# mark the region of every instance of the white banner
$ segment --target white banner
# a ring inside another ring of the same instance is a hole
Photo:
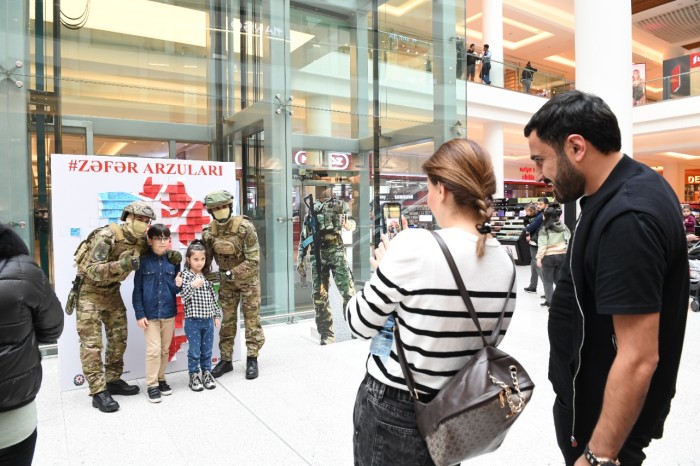
[[[237,195],[238,191],[234,163],[180,160],[53,154],[51,160],[53,257],[55,291],[64,306],[76,271],[72,266],[74,249],[96,228],[119,221],[123,207],[137,199],[150,203],[156,215],[156,222],[166,224],[171,229],[172,247],[183,254],[192,239],[201,237],[202,228],[211,220],[202,202],[205,194],[218,189],[225,189]],[[87,386],[79,356],[80,341],[77,334],[75,314],[66,318],[64,331],[58,343],[60,387],[63,391]],[[127,309],[128,333],[123,379],[129,380],[145,377],[145,347],[143,331],[137,327],[132,305],[133,273],[121,285],[122,298]],[[178,311],[167,372],[187,370],[187,343],[184,333],[182,304],[178,295]],[[233,359],[240,360],[244,345],[242,338],[236,338]],[[218,362],[218,330],[214,344],[213,361]],[[238,201],[233,206],[238,211]]]

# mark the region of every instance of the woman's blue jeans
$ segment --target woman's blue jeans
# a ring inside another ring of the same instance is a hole
[[[388,465],[401,466],[434,466],[425,442],[418,431],[413,402],[408,391],[402,390],[383,384],[367,374],[358,391],[353,414],[354,430],[354,440],[353,444],[354,462],[355,466],[384,466]]]

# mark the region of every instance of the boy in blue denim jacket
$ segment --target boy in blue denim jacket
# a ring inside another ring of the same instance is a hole
[[[176,314],[176,296],[179,290],[175,282],[180,273],[180,266],[171,264],[166,254],[170,247],[170,230],[164,224],[152,224],[148,230],[147,235],[150,251],[140,259],[140,268],[135,272],[132,300],[138,326],[144,330],[146,349],[146,372],[147,394],[149,402],[157,403],[161,401],[161,395],[170,395],[172,390],[165,380],[165,371],[168,363],[169,349],[173,334]]]

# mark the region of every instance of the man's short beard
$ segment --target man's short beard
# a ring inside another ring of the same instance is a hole
[[[555,180],[553,180],[554,188],[553,193],[558,202],[563,203],[561,204],[575,201],[584,195],[585,191],[585,177],[569,160],[563,151],[558,151],[557,173]]]

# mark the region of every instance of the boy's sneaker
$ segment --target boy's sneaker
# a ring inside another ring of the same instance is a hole
[[[172,394],[172,390],[165,380],[163,380],[158,382],[158,391],[159,389],[161,395],[163,395],[167,396]]]
[[[533,287],[525,287],[524,290],[525,292],[532,293],[536,293],[537,291],[537,289]]]
[[[191,373],[190,375],[190,379],[189,386],[192,390],[198,392],[203,390],[203,387],[201,379],[199,373]]]
[[[210,371],[204,371],[203,376],[203,382],[204,388],[208,389],[206,390],[211,390],[216,388],[216,383]]]
[[[161,392],[160,392],[158,387],[149,387],[147,390],[147,394],[149,402],[153,403],[157,403],[161,402]]]

